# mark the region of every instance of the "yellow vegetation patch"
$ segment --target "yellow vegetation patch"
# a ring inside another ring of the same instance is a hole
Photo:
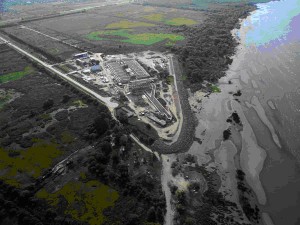
[[[63,131],[61,134],[61,139],[64,144],[69,144],[73,142],[74,140],[74,138],[69,131]]]
[[[162,14],[158,13],[156,14],[150,14],[143,17],[144,18],[151,21],[160,22],[164,21],[165,16]]]
[[[83,108],[87,107],[87,103],[86,105],[82,100],[75,100],[74,102],[73,100],[73,105],[79,108]]]
[[[122,20],[122,21],[116,23],[112,23],[106,26],[107,29],[126,29],[140,27],[152,27],[156,25],[154,24],[142,22],[130,21],[126,20]]]
[[[197,24],[197,21],[191,19],[180,17],[176,18],[174,18],[166,21],[165,23],[169,25],[179,26],[181,25],[185,25],[190,26],[188,25],[193,25]]]
[[[118,192],[112,189],[108,186],[101,183],[95,180],[84,183],[77,181],[69,182],[58,191],[54,193],[49,193],[44,189],[43,189],[37,193],[37,197],[45,199],[49,204],[55,207],[59,207],[60,205],[61,197],[67,201],[67,205],[63,212],[70,215],[76,220],[86,222],[91,225],[100,225],[105,221],[105,217],[102,213],[105,208],[109,207],[114,206],[115,201],[119,198]]]
[[[155,8],[153,7],[145,7],[144,10],[144,12],[151,12],[155,10]]]
[[[6,150],[0,147],[0,179],[4,180],[7,183],[16,186],[20,186],[20,183],[18,179],[19,175],[25,175],[30,177],[37,178],[42,174],[42,170],[46,169],[50,167],[54,159],[60,155],[61,151],[57,148],[57,144],[53,143],[49,143],[40,140],[36,140],[36,143],[31,147],[27,149],[23,150]]]

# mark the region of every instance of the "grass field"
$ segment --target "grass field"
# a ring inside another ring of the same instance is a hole
[[[132,30],[127,30],[119,29],[121,30],[103,31],[99,31],[93,32],[87,35],[87,38],[91,40],[112,40],[117,41],[134,44],[146,45],[150,45],[163,41],[167,40],[172,43],[176,43],[178,41],[184,40],[184,37],[180,35],[164,33],[146,33],[134,34],[133,35]],[[117,38],[109,38],[111,39],[105,38],[108,36],[114,36]],[[122,39],[119,38],[121,37]]]
[[[115,201],[119,198],[118,192],[112,189],[108,186],[101,183],[95,180],[84,183],[80,181],[69,182],[58,191],[54,193],[49,193],[44,189],[43,189],[37,193],[37,197],[44,199],[51,205],[55,207],[59,207],[61,202],[62,198],[66,200],[67,204],[64,213],[72,216],[75,220],[86,222],[90,225],[98,225],[102,224],[106,220],[102,212],[106,208],[114,205]]]
[[[21,184],[18,179],[19,176],[23,174],[34,178],[38,178],[41,174],[43,170],[50,167],[54,159],[60,155],[61,151],[57,148],[57,144],[53,143],[48,143],[44,141],[40,140],[35,140],[35,144],[31,147],[25,150],[6,150],[0,147],[0,170],[1,172],[0,179],[11,185],[19,187]]]
[[[122,20],[122,21],[116,23],[112,23],[106,26],[106,29],[127,29],[139,27],[153,27],[157,25],[149,23],[142,22],[130,21],[126,20]]]
[[[6,74],[0,75],[0,83],[5,83],[7,82],[16,80],[21,78],[33,72],[34,70],[31,66],[27,66],[23,71],[14,72]]]

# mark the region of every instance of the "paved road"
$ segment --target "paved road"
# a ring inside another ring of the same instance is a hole
[[[6,42],[6,44],[10,46],[16,50],[17,51],[43,66],[48,70],[56,74],[76,87],[93,97],[105,104],[111,111],[118,106],[118,104],[110,101],[111,97],[103,97],[92,90],[88,88],[76,81],[69,77],[64,73],[61,72],[53,67],[49,64],[39,59],[30,53],[24,50],[0,36],[0,41]]]
[[[172,136],[172,141],[168,142],[164,142],[168,145],[170,145],[176,142],[177,142],[179,136],[181,132],[183,121],[183,117],[182,110],[181,106],[180,97],[178,93],[177,79],[181,79],[179,78],[179,74],[176,74],[174,67],[173,60],[173,55],[169,55],[169,69],[170,75],[174,76],[174,84],[175,88],[173,88],[173,97],[175,104],[177,113],[177,117],[179,120],[179,122],[177,130],[173,137]]]

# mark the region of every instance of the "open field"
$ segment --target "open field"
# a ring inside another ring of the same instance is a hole
[[[50,38],[34,31],[20,27],[13,27],[9,28],[5,28],[4,31],[11,37],[15,37],[16,40],[21,40],[22,43],[35,50],[39,53],[44,55],[45,56],[50,60],[54,62],[58,62],[66,59],[72,56],[73,54],[78,52],[78,50],[72,47],[58,41]]]
[[[133,51],[156,50],[165,50],[170,46],[182,46],[185,42],[185,35],[177,28],[181,25],[189,25],[193,26],[202,23],[206,17],[206,13],[187,10],[165,8],[144,6],[140,5],[122,5],[108,6],[87,11],[83,13],[79,13],[44,19],[38,21],[24,22],[24,25],[30,29],[34,29],[43,34],[35,33],[26,29],[21,29],[18,27],[5,28],[6,32],[17,37],[27,43],[33,44],[55,58],[59,57],[65,59],[77,51],[72,48],[50,38],[54,37],[65,42],[75,45],[83,49],[90,50],[94,52],[103,52],[107,54],[133,52]]]
[[[39,18],[37,17],[45,16],[70,13],[78,11],[83,11],[87,9],[100,7],[106,5],[122,2],[117,0],[116,1],[112,0],[108,1],[100,0],[90,0],[84,1],[72,0],[62,1],[58,0],[52,1],[38,0],[26,1],[22,0],[14,1],[5,1],[0,5],[0,11],[6,12],[2,14],[2,20],[30,19]]]

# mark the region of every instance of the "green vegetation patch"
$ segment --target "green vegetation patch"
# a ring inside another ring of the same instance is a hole
[[[0,109],[2,109],[6,103],[10,101],[13,97],[14,93],[14,91],[10,90],[6,92],[7,91],[1,90],[0,91]]]
[[[49,204],[55,207],[59,207],[63,198],[67,201],[67,205],[64,211],[65,214],[69,214],[76,220],[86,222],[91,225],[98,225],[102,224],[105,220],[103,213],[104,208],[113,207],[115,202],[119,197],[118,192],[112,189],[108,186],[101,183],[95,180],[84,183],[77,181],[69,182],[58,191],[54,193],[49,193],[44,189],[43,189],[37,193],[37,197],[45,199]]]
[[[133,21],[123,20],[121,21],[116,23],[112,23],[106,26],[106,29],[126,29],[140,27],[150,27],[157,26],[154,24],[142,22]]]
[[[147,33],[133,34],[131,31],[133,30],[125,30],[121,29],[119,30],[103,31],[99,31],[93,32],[87,35],[87,38],[91,40],[110,40],[119,41],[127,43],[145,45],[150,45],[163,41],[167,40],[172,43],[177,43],[175,42],[180,41],[185,39],[183,36],[174,34],[162,33]],[[117,38],[108,39],[107,36],[114,36]]]
[[[7,82],[16,80],[21,78],[33,72],[34,70],[31,66],[27,66],[23,71],[14,72],[6,74],[0,75],[0,83],[5,83]]]
[[[189,26],[197,24],[198,23],[194,20],[186,18],[180,17],[179,17],[177,18],[175,18],[165,21],[166,24],[174,26],[178,26],[185,25]]]
[[[218,86],[214,85],[210,85],[210,88],[213,93],[220,93],[221,91],[221,90]]]
[[[33,178],[38,178],[41,174],[43,170],[50,167],[54,159],[61,155],[61,151],[57,148],[57,144],[53,143],[48,143],[44,141],[40,140],[35,140],[35,144],[31,147],[27,149],[23,150],[7,150],[3,148],[0,148],[0,179],[4,180],[7,183],[16,186],[20,186],[20,182],[18,180],[19,175],[24,174]]]

